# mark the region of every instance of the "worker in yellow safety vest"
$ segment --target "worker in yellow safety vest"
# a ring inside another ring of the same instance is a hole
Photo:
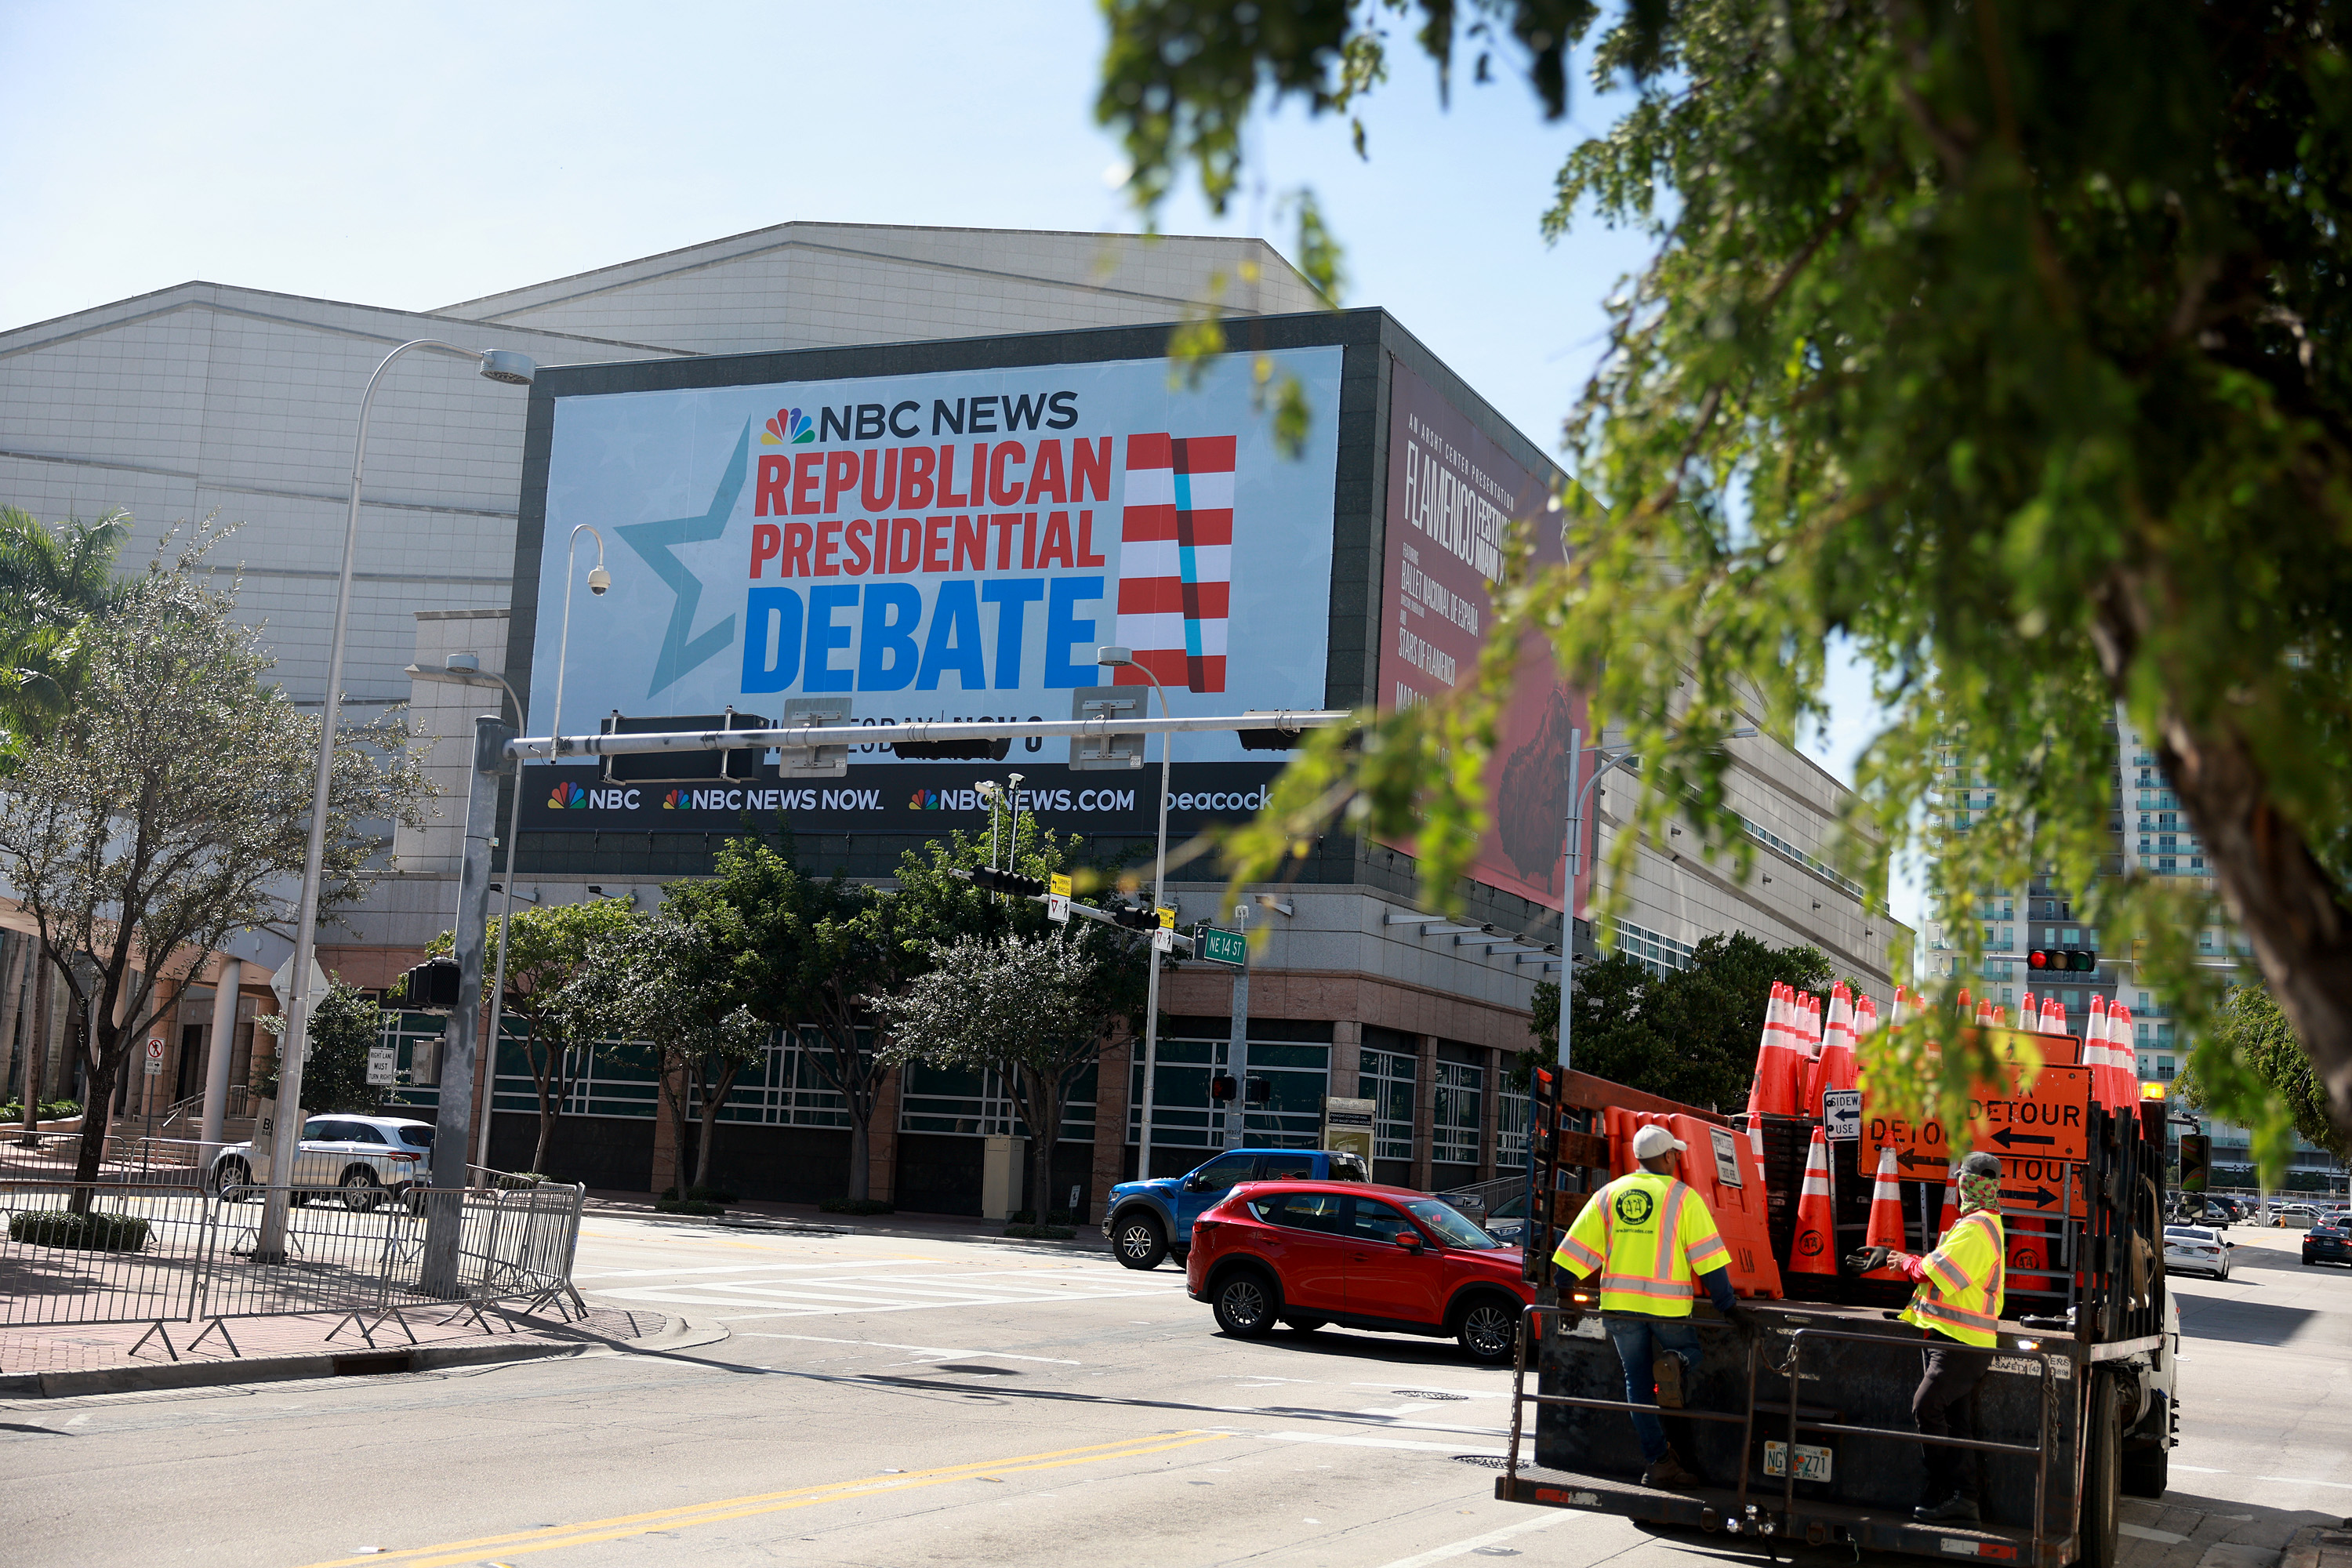
[[[1923,1436],[1976,1438],[1970,1395],[1990,1369],[2005,1298],[2005,1233],[1999,1211],[2000,1167],[1995,1155],[1975,1152],[1961,1162],[1956,1172],[1959,1217],[1933,1251],[1921,1258],[1883,1247],[1865,1248],[1846,1259],[1855,1273],[1893,1267],[1918,1283],[1913,1300],[1900,1316],[1927,1333],[1923,1377],[1913,1396],[1914,1420]],[[1924,1446],[1927,1501],[1914,1510],[1915,1520],[1936,1523],[1971,1523],[1979,1521],[1976,1452],[1931,1443]]]
[[[1601,1321],[1622,1363],[1630,1415],[1646,1463],[1643,1485],[1667,1489],[1694,1488],[1702,1482],[1673,1452],[1659,1417],[1643,1407],[1684,1408],[1685,1389],[1701,1360],[1697,1331],[1691,1322],[1695,1279],[1726,1320],[1745,1326],[1728,1276],[1729,1255],[1711,1214],[1696,1192],[1674,1177],[1675,1157],[1687,1147],[1664,1127],[1652,1123],[1636,1131],[1632,1150],[1642,1169],[1608,1183],[1584,1205],[1554,1253],[1554,1263],[1580,1279],[1599,1270]]]

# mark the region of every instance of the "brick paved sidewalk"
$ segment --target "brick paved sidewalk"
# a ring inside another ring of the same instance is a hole
[[[552,1313],[536,1317],[490,1307],[479,1314],[436,1306],[379,1320],[329,1313],[234,1319],[226,1324],[236,1350],[233,1352],[217,1331],[195,1344],[205,1324],[172,1323],[165,1326],[179,1359],[153,1335],[133,1349],[152,1324],[74,1325],[0,1331],[0,1384],[24,1376],[213,1364],[232,1374],[239,1363],[274,1363],[297,1358],[362,1358],[418,1348],[456,1362],[478,1351],[488,1360],[601,1345],[621,1346],[666,1332],[673,1321],[660,1313],[593,1307],[586,1319],[566,1322]]]

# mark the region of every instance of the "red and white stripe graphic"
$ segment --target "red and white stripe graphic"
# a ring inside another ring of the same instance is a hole
[[[1200,692],[1224,691],[1232,555],[1236,438],[1232,436],[1180,437],[1159,432],[1128,437],[1117,624],[1118,641],[1134,650],[1135,660],[1165,686]],[[1141,673],[1123,668],[1116,672],[1116,684],[1146,684]]]

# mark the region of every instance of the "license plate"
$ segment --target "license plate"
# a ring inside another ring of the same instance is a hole
[[[1828,1482],[1832,1477],[1832,1451],[1828,1447],[1799,1444],[1796,1447],[1796,1479]],[[1765,1444],[1765,1471],[1769,1476],[1784,1477],[1789,1473],[1789,1446],[1781,1442],[1768,1440]]]

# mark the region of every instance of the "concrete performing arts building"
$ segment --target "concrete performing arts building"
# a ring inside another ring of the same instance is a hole
[[[394,372],[374,419],[347,692],[360,711],[405,701],[444,794],[436,826],[394,837],[397,870],[320,945],[326,969],[362,986],[383,986],[452,921],[472,718],[522,700],[533,734],[551,723],[562,636],[563,730],[742,715],[767,721],[1066,718],[1136,711],[1155,679],[1178,715],[1407,704],[1442,697],[1474,663],[1505,530],[1545,526],[1557,468],[1385,310],[1332,311],[1262,242],[793,224],[420,314],[194,284],[0,334],[0,496],[47,518],[131,508],[144,539],[208,511],[245,525],[226,546],[299,700],[322,687],[352,422],[366,375],[392,344],[419,337],[521,352],[542,367],[527,394],[415,353]],[[1524,1108],[1507,1089],[1536,985],[1594,946],[1581,911],[1594,889],[1561,882],[1566,752],[1585,709],[1533,661],[1503,721],[1495,816],[1457,921],[1423,916],[1408,848],[1336,833],[1244,911],[1271,933],[1252,960],[1243,1037],[1272,1100],[1247,1117],[1251,1142],[1312,1143],[1327,1097],[1373,1100],[1379,1176],[1427,1189],[1480,1179],[1517,1162]],[[787,831],[805,868],[885,881],[904,852],[955,828],[986,830],[982,782],[1015,790],[1023,811],[1104,859],[1148,867],[1159,769],[1085,765],[1067,742],[1025,740],[1002,762],[919,761],[857,745],[838,774],[766,754],[735,777],[611,776],[594,762],[530,765],[520,777],[518,908],[607,896],[657,902],[663,882],[703,873],[730,833]],[[1843,787],[1793,750],[1764,738],[1734,742],[1733,793],[1759,853],[1747,882],[1672,845],[1640,848],[1615,942],[1664,970],[1717,931],[1813,945],[1885,999],[1893,924],[1880,902],[1825,863]],[[805,1202],[844,1191],[849,1138],[842,1100],[786,1030],[730,1095],[714,1150],[714,1181],[746,1197]],[[870,1190],[907,1209],[978,1213],[984,1138],[1019,1131],[992,1075],[906,1068],[887,1082],[870,1127]],[[667,1186],[677,1163],[650,1068],[616,1041],[567,1084],[548,1173],[614,1190]],[[283,942],[259,934],[188,976],[163,1073],[128,1083],[125,1109],[163,1112],[202,1098],[206,1056],[230,1052],[232,1085],[248,1079]],[[1167,975],[1152,1139],[1156,1173],[1190,1168],[1221,1141],[1206,1092],[1234,1038],[1234,971],[1190,962]],[[1051,1199],[1090,1206],[1134,1167],[1143,1070],[1122,1046],[1072,1096]],[[1247,816],[1281,764],[1225,733],[1192,733],[1174,751],[1171,837]],[[490,1163],[530,1162],[539,1099],[512,1040],[499,1054]],[[1235,351],[1192,379],[1168,374],[1169,326],[1215,302]],[[12,1087],[44,1043],[12,979],[0,995]],[[1310,414],[1303,451],[1274,440],[1260,373],[1303,394]],[[1180,923],[1236,924],[1213,882],[1175,882]],[[1629,810],[1622,772],[1595,792],[1596,847],[1604,855]],[[402,1064],[429,1076],[439,1020],[401,1016]],[[1097,667],[1097,645],[1132,647],[1133,667]],[[583,586],[600,545],[611,592]]]

